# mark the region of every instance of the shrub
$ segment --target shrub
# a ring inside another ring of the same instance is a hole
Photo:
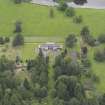
[[[105,34],[102,34],[98,37],[98,41],[101,43],[105,43]]]
[[[70,7],[71,8],[67,8],[65,12],[66,16],[71,17],[73,17],[75,15],[75,11],[74,8]]]
[[[5,43],[9,43],[10,42],[10,38],[9,37],[5,37],[4,41],[5,39]]]
[[[74,3],[80,5],[84,5],[82,4],[87,3],[87,0],[74,0]]]
[[[51,8],[49,11],[49,17],[52,18],[54,17],[54,10]]]
[[[78,24],[82,22],[83,20],[82,16],[75,16],[73,20],[73,22]]]
[[[65,43],[65,45],[70,48],[74,47],[74,46],[77,41],[76,35],[75,34],[71,34],[66,38]]]
[[[16,4],[18,4],[22,3],[22,0],[14,0],[15,5]]]
[[[18,34],[14,37],[13,42],[13,44],[12,42],[13,47],[24,45],[24,37],[20,34]]]
[[[99,62],[104,62],[105,60],[105,49],[101,50],[99,50],[95,51],[94,55],[94,59]]]
[[[93,81],[93,82],[97,82],[97,84],[100,80],[98,76],[94,74],[93,74],[91,78]]]
[[[63,11],[65,11],[68,7],[67,3],[65,2],[60,2],[58,8],[58,10]]]
[[[89,59],[84,59],[83,58],[82,63],[84,66],[85,67],[89,67],[87,68],[91,67],[91,63]]]
[[[3,37],[0,37],[0,44],[4,44],[5,42]]]

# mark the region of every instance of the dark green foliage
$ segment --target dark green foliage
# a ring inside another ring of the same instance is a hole
[[[52,1],[58,2],[58,3],[63,1],[68,2],[73,2],[73,0],[54,0]]]
[[[65,11],[68,7],[67,3],[65,2],[60,2],[58,8],[60,11]]]
[[[3,37],[0,37],[0,44],[4,44],[5,42]]]
[[[86,42],[89,46],[94,47],[95,45],[96,40],[92,37],[94,36],[88,36],[86,40]]]
[[[105,105],[105,94],[103,94],[99,101],[100,104],[98,105]]]
[[[84,91],[82,86],[79,82],[75,76],[69,76],[71,77],[67,76],[60,76],[57,80],[55,85],[56,93],[58,98],[64,100],[64,101],[68,101],[72,98],[75,97],[79,98],[84,96]]]
[[[48,79],[48,68],[49,58],[47,57],[43,57],[42,53],[41,55],[40,53],[35,60],[29,60],[27,63],[27,68],[29,71],[31,75],[31,79],[33,84],[35,87],[34,91],[34,95],[40,102],[41,100],[41,99],[47,96],[47,93],[48,89],[47,91]]]
[[[29,2],[33,0],[13,0],[15,4],[21,4],[23,2]]]
[[[21,34],[17,34],[14,38],[12,43],[13,47],[24,45],[24,38]]]
[[[85,46],[81,48],[81,56],[83,57],[87,57],[88,50],[89,49]]]
[[[94,54],[94,59],[99,62],[104,62],[105,60],[105,49],[101,49],[103,50],[96,50]]]
[[[14,3],[17,4],[21,4],[22,2],[22,0],[14,0]]]
[[[19,21],[18,20],[15,24],[15,28],[14,33],[18,33],[22,32],[22,29],[21,24],[23,24]]]
[[[99,83],[100,81],[99,77],[97,75],[93,74],[91,77],[93,82]]]
[[[71,8],[67,8],[65,12],[65,15],[69,17],[71,17],[75,16],[75,12],[74,8],[70,7]]]
[[[72,75],[79,76],[81,73],[80,67],[78,62],[74,61],[76,62],[72,61],[66,62],[65,58],[62,57],[62,55],[60,55],[57,57],[56,58],[54,66],[55,78],[56,80],[59,76],[63,75],[67,75],[71,76]]]
[[[84,67],[90,68],[91,67],[91,63],[89,59],[85,58],[87,59],[82,59],[82,63]]]
[[[0,44],[2,44],[2,45],[10,42],[10,38],[8,37],[0,37]]]
[[[16,64],[19,64],[21,60],[19,56],[16,56]]]
[[[81,33],[80,33],[83,40],[83,41],[92,47],[96,45],[95,44],[96,40],[94,39],[92,35],[90,35],[90,31],[88,27],[86,26],[82,28]]]
[[[71,34],[66,38],[65,43],[66,47],[73,48],[75,45],[77,41],[76,35],[75,34]]]
[[[81,33],[80,33],[82,37],[84,40],[90,35],[90,31],[88,27],[86,26],[84,26],[81,31]]]
[[[74,4],[75,3],[79,5],[83,5],[83,4],[88,2],[88,0],[74,0]]]
[[[71,105],[80,105],[80,101],[78,99],[74,98],[72,98],[69,103]]]
[[[0,59],[0,70],[1,72],[10,70],[13,71],[15,66],[13,61],[12,60],[8,60],[5,56],[2,56]]]
[[[83,20],[82,16],[76,16],[73,18],[73,22],[77,24],[79,24],[83,22]]]
[[[31,88],[30,85],[29,81],[26,79],[25,79],[23,83],[23,86],[27,89],[29,90]]]
[[[51,8],[49,11],[49,16],[50,18],[54,18],[54,10]]]
[[[41,88],[39,84],[36,84],[34,91],[34,95],[39,101],[43,98],[47,96],[48,92],[47,94],[47,89],[48,88],[44,87]]]
[[[4,41],[5,39],[5,43],[9,43],[10,42],[10,38],[9,37],[5,37]]]
[[[64,100],[62,100],[57,97],[56,97],[53,102],[53,105],[65,105]]]
[[[98,41],[101,43],[105,43],[105,34],[103,34],[98,37]]]

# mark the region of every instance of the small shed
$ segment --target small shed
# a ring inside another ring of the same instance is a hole
[[[60,50],[64,47],[61,45],[60,45],[50,42],[46,43],[41,45],[39,45],[39,49],[41,49],[43,51],[50,50],[55,51]]]

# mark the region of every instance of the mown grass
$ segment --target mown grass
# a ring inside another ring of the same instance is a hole
[[[35,57],[37,53],[35,51],[35,47],[36,49],[38,45],[43,42],[52,41],[58,42],[63,41],[64,37],[68,35],[70,33],[77,33],[75,34],[79,35],[81,29],[84,25],[88,25],[90,28],[92,36],[93,34],[96,38],[96,36],[102,33],[105,33],[105,10],[87,9],[76,9],[76,14],[78,15],[82,15],[83,17],[83,23],[81,24],[74,24],[72,18],[70,18],[66,17],[63,13],[56,10],[56,8],[54,8],[54,18],[50,18],[49,15],[49,11],[51,7],[41,6],[33,4],[24,4],[16,5],[12,3],[12,0],[0,0],[0,36],[13,36],[14,24],[17,20],[23,21],[21,22],[23,23],[22,26],[23,32],[22,32],[24,36],[35,36],[34,39],[32,37],[31,40],[32,43],[31,44],[29,39],[27,37],[27,42],[29,41],[29,42],[30,43],[26,43],[23,47],[15,49],[10,48],[7,52],[0,53],[0,55],[5,54],[6,54],[10,57],[13,58],[18,54],[20,54],[23,60]],[[93,55],[94,49],[92,48],[88,51],[90,52],[89,57],[89,58],[92,62],[93,67],[93,71],[100,79],[100,83],[99,83],[96,85],[97,91],[101,92],[105,92],[105,70],[104,72],[105,68],[104,63],[98,63],[93,60]],[[79,47],[75,48],[77,49],[81,48]]]
[[[57,36],[62,37],[66,36],[70,33],[76,33],[78,36],[80,32],[80,30],[84,25],[88,25],[89,26],[91,30],[93,35],[95,36],[101,34],[99,33],[104,33],[105,27],[105,19],[104,10],[86,9],[76,9],[76,14],[78,15],[82,15],[83,17],[83,23],[78,25],[74,23],[72,18],[69,18],[64,15],[64,13],[57,11],[57,10],[54,6],[54,18],[50,18],[49,15],[49,11],[51,7],[43,6],[41,6],[33,4],[24,3],[19,5],[15,5],[12,1],[13,0],[0,0],[0,36],[4,36],[2,35],[9,36],[13,36],[14,24],[17,20],[21,21],[23,23],[22,26],[23,31],[23,35],[28,36]]]

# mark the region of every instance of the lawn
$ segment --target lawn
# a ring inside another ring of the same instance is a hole
[[[21,47],[14,48],[9,45],[8,44],[8,48],[7,45],[1,46],[0,47],[0,56],[5,55],[10,59],[14,59],[13,60],[17,57],[15,56],[20,56],[22,60],[26,61],[24,60],[28,59],[35,58],[37,54],[37,49],[39,44],[37,43],[25,43],[25,45]]]
[[[16,21],[20,21],[23,23],[22,26],[23,31],[23,35],[28,36],[57,36],[62,37],[66,36],[70,33],[75,32],[73,33],[79,34],[80,30],[84,25],[88,25],[92,31],[92,34],[95,35],[95,36],[101,34],[99,33],[104,33],[105,27],[105,19],[104,10],[86,9],[77,9],[76,11],[77,15],[82,15],[84,20],[82,24],[78,24],[78,25],[74,23],[73,22],[72,18],[69,18],[64,15],[65,14],[56,10],[58,9],[54,8],[54,18],[50,18],[49,15],[49,11],[51,7],[35,5],[30,3],[31,4],[26,3],[18,5],[16,5],[11,1],[13,0],[0,0],[0,35],[3,36],[3,35],[8,36],[13,36],[14,24]]]
[[[76,9],[76,14],[78,15],[82,15],[83,17],[83,23],[81,24],[74,24],[72,18],[69,18],[65,16],[62,12],[57,11],[57,10],[54,6],[54,18],[50,18],[49,15],[49,11],[51,7],[35,5],[36,4],[29,4],[25,3],[25,4],[16,5],[11,2],[13,0],[0,0],[0,36],[13,36],[14,24],[17,20],[21,21],[23,23],[22,26],[23,32],[22,32],[24,36],[27,36],[25,40],[27,42],[23,47],[15,49],[11,48],[9,48],[6,52],[2,52],[1,51],[0,56],[4,54],[8,55],[11,58],[15,58],[17,54],[21,55],[22,59],[25,60],[30,58],[34,58],[36,55],[36,49],[40,43],[44,43],[50,41],[59,42],[63,42],[65,37],[66,36],[70,33],[76,33],[78,36],[80,32],[80,30],[84,25],[88,25],[90,27],[92,34],[92,35],[96,36],[100,34],[105,32],[105,10],[87,9]],[[90,51],[90,58],[92,61],[93,67],[93,71],[100,79],[100,83],[96,85],[97,89],[97,91],[101,92],[105,92],[105,67],[104,63],[97,63],[94,61],[93,60],[93,53],[94,49],[92,48],[88,51]],[[52,81],[50,77],[50,83],[51,85]],[[50,71],[50,75],[52,76],[52,74]],[[1,50],[1,46],[0,48]]]

